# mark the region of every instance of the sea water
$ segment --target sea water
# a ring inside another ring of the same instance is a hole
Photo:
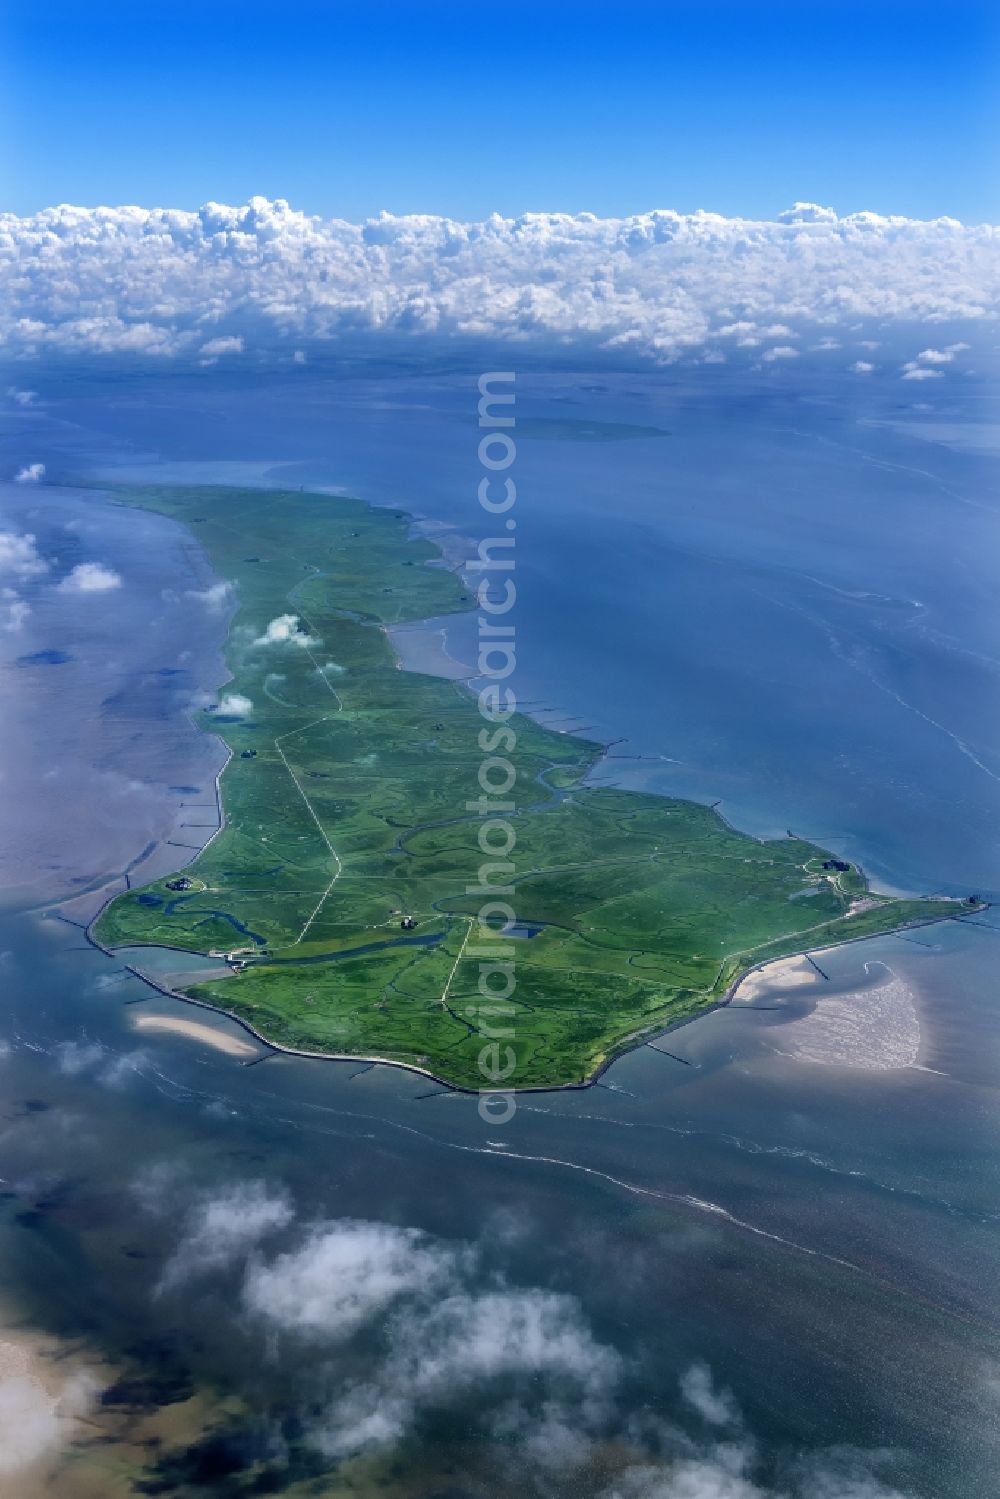
[[[38,581],[30,640],[11,643],[5,669],[21,757],[16,835],[33,860],[3,910],[4,1288],[11,1315],[134,1384],[97,1411],[101,1439],[131,1468],[151,1463],[165,1492],[205,1492],[256,1460],[280,1487],[306,1478],[302,1425],[365,1379],[389,1402],[391,1357],[377,1339],[345,1354],[275,1339],[248,1313],[239,1258],[172,1287],[170,1266],[199,1203],[253,1182],[296,1215],[267,1253],[347,1219],[416,1230],[469,1258],[461,1283],[471,1309],[493,1292],[556,1296],[579,1341],[581,1365],[599,1348],[625,1361],[589,1406],[578,1390],[560,1393],[563,1426],[591,1452],[581,1480],[546,1469],[503,1381],[461,1381],[406,1420],[402,1462],[350,1479],[402,1494],[604,1492],[622,1465],[696,1463],[723,1494],[737,1471],[777,1492],[815,1472],[937,1499],[996,1487],[997,1023],[992,915],[840,949],[705,1017],[624,1058],[590,1091],[527,1097],[503,1131],[485,1129],[472,1102],[398,1070],[230,1055],[187,1036],[134,1029],[138,1012],[204,1017],[162,998],[88,944],[74,922],[134,857],[163,858],[194,802],[210,810],[219,749],[185,717],[193,696],[218,686],[225,617],[194,598],[212,582],[179,527],[108,506],[96,493],[8,491],[6,522],[34,530],[57,575],[87,550],[123,579],[98,605]],[[522,411],[548,424],[519,442],[518,688],[539,707],[624,744],[600,771],[608,780],[715,800],[738,826],[769,834],[791,827],[844,852],[893,889],[997,890],[996,615],[989,588],[996,519],[987,463],[975,446],[912,433],[921,413],[853,409],[845,392],[688,386],[670,378],[527,379]],[[454,549],[479,538],[474,379],[216,387],[178,381],[86,401],[55,387],[22,455],[70,478],[324,484],[443,521]],[[115,774],[141,786],[93,819],[83,792],[61,802],[55,839],[44,786],[66,763],[66,721],[82,720],[74,777]],[[88,1494],[86,1464],[75,1464],[50,1492]],[[462,660],[468,624],[448,623],[448,650]],[[611,423],[670,433],[606,439]],[[729,1400],[691,1399],[701,1377]],[[138,1422],[151,1423],[160,1447],[142,1446]],[[579,435],[601,420],[606,441]]]

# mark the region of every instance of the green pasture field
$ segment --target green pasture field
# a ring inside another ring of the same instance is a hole
[[[939,899],[901,900],[870,892],[859,871],[824,872],[825,851],[793,837],[765,842],[737,832],[711,809],[689,802],[585,785],[602,746],[515,716],[512,877],[517,936],[500,936],[478,925],[480,852],[480,817],[465,807],[480,796],[482,717],[474,694],[463,684],[399,670],[385,626],[471,609],[476,601],[430,542],[411,538],[408,515],[329,495],[231,488],[131,487],[118,492],[122,503],[164,513],[191,527],[219,577],[233,583],[237,605],[226,650],[232,680],[219,696],[250,702],[199,717],[233,752],[220,781],[225,827],[183,871],[198,888],[171,892],[165,878],[118,896],[101,913],[92,933],[107,948],[155,945],[205,952],[243,952],[242,970],[185,991],[242,1019],[274,1044],[311,1052],[383,1058],[421,1067],[455,1086],[551,1087],[585,1082],[627,1044],[721,1000],[739,976],[762,961],[953,915],[969,906]],[[483,976],[481,946],[513,962],[514,990],[503,1009],[484,1011],[479,981],[509,986],[505,971]],[[291,614],[297,621],[292,640],[263,642],[269,623]],[[480,1058],[493,1043],[484,1065],[510,1074],[486,1079]]]

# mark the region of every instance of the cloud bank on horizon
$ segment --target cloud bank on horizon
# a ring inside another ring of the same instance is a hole
[[[541,212],[468,224],[430,215],[380,216],[359,224],[305,215],[281,200],[254,199],[239,208],[211,203],[197,210],[57,206],[30,217],[0,214],[0,348],[13,359],[110,356],[183,361],[194,365],[302,363],[318,351],[359,350],[372,356],[475,343],[577,352],[612,359],[744,363],[791,367],[804,356],[865,375],[881,370],[903,378],[937,380],[968,367],[968,357],[994,347],[1000,295],[1000,227],[857,213],[841,218],[831,209],[800,203],[771,222],[657,210],[623,219]]]

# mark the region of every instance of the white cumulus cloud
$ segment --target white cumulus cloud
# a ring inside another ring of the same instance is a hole
[[[290,644],[306,649],[320,645],[320,641],[303,630],[298,616],[291,614],[284,614],[273,619],[269,622],[262,634],[253,640],[252,644],[256,647],[275,645]]]
[[[284,1193],[274,1193],[260,1182],[236,1183],[218,1194],[203,1196],[189,1213],[185,1236],[167,1265],[161,1285],[170,1286],[229,1264],[233,1259],[257,1246],[266,1235],[286,1227],[294,1216],[290,1201]]]
[[[250,1313],[276,1331],[323,1346],[342,1344],[359,1334],[379,1330],[385,1353],[368,1378],[338,1390],[311,1429],[311,1440],[328,1456],[341,1458],[394,1444],[404,1436],[423,1409],[450,1404],[499,1381],[520,1383],[526,1395],[541,1389],[546,1396],[542,1420],[514,1405],[497,1416],[509,1436],[513,1430],[523,1444],[545,1435],[564,1452],[588,1447],[587,1431],[607,1408],[622,1367],[618,1354],[596,1341],[576,1300],[567,1295],[495,1282],[484,1289],[475,1284],[479,1259],[473,1247],[434,1240],[415,1229],[371,1221],[344,1220],[315,1226],[298,1246],[270,1258],[252,1257],[244,1277],[243,1300]]]
[[[58,586],[59,591],[85,594],[107,592],[121,587],[123,580],[118,572],[100,563],[88,562],[75,565]]]
[[[212,612],[218,612],[227,606],[231,599],[233,591],[231,583],[225,581],[221,581],[201,590],[186,590],[184,597],[201,603]]]
[[[38,483],[43,479],[45,472],[45,464],[38,462],[33,462],[21,467],[15,475],[15,483]]]
[[[216,711],[219,716],[234,718],[245,718],[249,716],[253,709],[252,699],[236,692],[222,695],[217,704]]]
[[[741,1448],[729,1449],[722,1447],[707,1455],[682,1459],[667,1466],[644,1466],[630,1469],[604,1494],[603,1499],[772,1499],[746,1475],[746,1452]]]
[[[22,1471],[60,1447],[78,1433],[78,1421],[89,1413],[98,1392],[97,1382],[85,1371],[80,1370],[63,1378],[58,1377],[48,1363],[31,1353],[23,1344],[0,1340],[0,1369],[6,1370],[6,1377],[0,1377],[0,1475],[11,1475]]]
[[[909,1499],[902,1491],[883,1482],[873,1469],[873,1461],[864,1454],[841,1450],[825,1451],[797,1463],[787,1481],[775,1487],[760,1484],[754,1477],[757,1453],[754,1442],[747,1435],[740,1439],[715,1443],[700,1451],[695,1450],[663,1462],[637,1465],[626,1470],[603,1494],[601,1499]],[[874,1465],[887,1461],[889,1453],[874,1454]]]
[[[686,1403],[709,1424],[716,1426],[727,1426],[739,1423],[739,1410],[730,1391],[716,1389],[709,1367],[703,1362],[697,1362],[689,1367],[681,1377],[681,1393]]]
[[[120,1088],[142,1069],[146,1062],[146,1054],[140,1050],[117,1053],[99,1043],[64,1041],[55,1046],[55,1054],[60,1072],[68,1076],[91,1075],[101,1085],[114,1089]]]
[[[301,1225],[286,1192],[252,1180],[190,1195],[183,1168],[173,1163],[146,1171],[138,1186],[140,1201],[163,1221],[183,1224],[160,1287],[186,1286],[196,1277],[227,1277],[229,1289],[211,1303],[223,1315],[238,1315],[241,1338],[257,1336],[271,1361],[288,1361],[304,1391],[301,1412],[303,1439],[334,1462],[390,1450],[408,1438],[424,1418],[451,1415],[472,1435],[500,1444],[521,1464],[525,1492],[561,1492],[596,1454],[620,1451],[626,1465],[615,1478],[606,1467],[599,1499],[908,1499],[880,1477],[893,1466],[893,1453],[840,1448],[782,1455],[777,1475],[762,1476],[768,1465],[733,1396],[700,1360],[682,1371],[674,1413],[629,1406],[629,1365],[617,1350],[597,1337],[582,1303],[573,1295],[536,1286],[512,1284],[476,1244],[436,1238],[414,1227],[350,1218]]]
[[[30,605],[17,594],[16,590],[6,587],[0,590],[0,615],[3,619],[3,627],[7,632],[15,633],[20,631],[31,612]]]
[[[201,346],[200,353],[204,363],[214,362],[221,356],[229,354],[240,354],[244,352],[245,342],[242,336],[234,335],[215,337]]]
[[[407,342],[499,341],[521,345],[545,344],[670,362],[688,355],[701,361],[720,338],[751,348],[770,338],[833,337],[869,325],[882,338],[915,326],[947,323],[951,338],[995,321],[1000,293],[999,231],[991,225],[965,226],[950,217],[924,221],[866,211],[839,217],[831,208],[800,203],[771,221],[660,209],[621,218],[544,212],[466,222],[429,215],[380,215],[358,224],[301,213],[282,200],[252,199],[241,207],[210,203],[195,211],[166,208],[58,206],[27,217],[0,213],[0,337],[11,354],[26,361],[46,356],[176,358],[205,363],[239,353],[297,363],[325,346],[362,345],[374,353]]]
[[[519,1382],[526,1395],[544,1389],[547,1398],[541,1424],[515,1407],[499,1414],[500,1432],[538,1446],[539,1429],[573,1436],[573,1453],[580,1456],[589,1448],[588,1432],[608,1411],[622,1369],[619,1355],[596,1340],[574,1297],[530,1288],[500,1287],[488,1291],[458,1290],[435,1301],[403,1305],[391,1319],[388,1354],[373,1383],[355,1385],[332,1402],[322,1422],[313,1429],[313,1440],[328,1456],[345,1457],[399,1441],[423,1408],[438,1408],[499,1380]]]
[[[277,1257],[271,1264],[256,1263],[248,1273],[244,1294],[249,1309],[288,1331],[340,1341],[354,1333],[366,1320],[389,1307],[400,1295],[445,1286],[459,1264],[455,1251],[427,1241],[417,1230],[372,1222],[346,1220],[314,1231],[302,1247]]]
[[[41,575],[48,570],[48,563],[42,558],[37,549],[35,536],[30,533],[21,533],[10,531],[0,531],[0,575],[11,575],[22,581]]]

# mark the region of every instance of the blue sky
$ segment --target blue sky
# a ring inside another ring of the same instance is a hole
[[[304,210],[356,219],[378,211],[442,213],[464,218],[547,209],[622,214],[659,206],[768,217],[800,198],[837,208],[996,221],[1000,6],[964,0],[931,4],[918,0],[764,0],[639,3],[484,0],[463,4],[277,0],[7,0],[0,21],[0,207],[23,213],[57,202],[195,206],[208,199],[241,203],[254,194],[286,198]]]

